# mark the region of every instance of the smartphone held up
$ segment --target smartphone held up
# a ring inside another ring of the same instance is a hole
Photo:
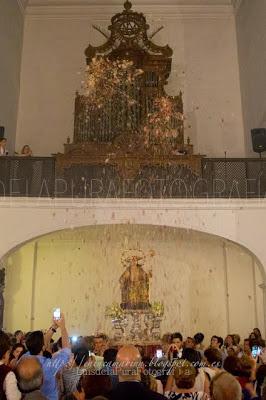
[[[53,311],[53,316],[54,320],[60,320],[61,316],[61,312],[60,308],[55,308]]]
[[[255,358],[259,356],[259,354],[260,356],[262,352],[262,348],[260,346],[256,345],[255,345],[253,346],[252,347],[251,351],[252,353],[252,357]]]
[[[163,357],[163,353],[162,349],[157,349],[156,352],[156,358],[159,359]]]

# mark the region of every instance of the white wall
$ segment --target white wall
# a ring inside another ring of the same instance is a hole
[[[14,149],[15,145],[16,132],[20,81],[20,75],[21,57],[23,37],[23,14],[16,0],[0,0],[0,53],[1,57],[0,66],[0,126],[5,126],[6,129],[5,134],[8,140],[8,150],[12,153]]]
[[[244,125],[246,140],[247,154],[255,155],[252,149],[251,135],[250,130],[254,128],[266,127],[266,81],[265,77],[266,63],[266,29],[265,25],[266,17],[266,2],[262,0],[242,0],[236,19],[240,70],[242,99],[243,109]]]
[[[5,237],[0,243],[0,258],[17,246],[29,240],[51,232],[64,229],[84,226],[108,224],[143,224],[168,226],[195,230],[220,236],[235,242],[247,248],[256,256],[263,266],[266,274],[266,256],[264,243],[266,220],[266,199],[241,200],[233,199],[229,200],[217,199],[169,199],[165,200],[137,199],[57,199],[35,198],[6,198],[0,198],[0,237]]]
[[[263,313],[262,290],[259,286],[264,280],[254,257],[250,252],[240,246],[218,237],[189,230],[150,225],[105,225],[80,228],[53,233],[22,246],[5,259],[6,276],[4,326],[7,331],[39,329],[49,326],[53,308],[59,306],[64,310],[71,335],[90,334],[103,331],[112,335],[112,328],[110,318],[105,318],[105,308],[114,302],[121,303],[121,294],[119,280],[124,270],[121,260],[121,256],[124,250],[135,248],[143,251],[147,258],[143,267],[146,271],[152,271],[150,282],[150,302],[159,301],[164,302],[165,312],[162,324],[162,332],[181,331],[185,335],[193,335],[198,331],[204,331],[207,340],[215,333],[224,337],[229,333],[239,333],[243,340],[256,325],[264,332],[264,318],[259,318]],[[239,304],[245,311],[245,316],[239,312]]]
[[[244,152],[244,142],[235,25],[231,6],[175,6],[166,4],[159,6],[137,6],[145,13],[152,28],[158,28],[161,24],[166,28],[153,39],[159,44],[169,44],[174,50],[172,77],[169,82],[169,94],[177,94],[180,89],[184,91],[186,119],[186,136],[190,136],[195,146],[195,152],[215,156],[224,156],[224,150],[230,156],[242,156]],[[21,93],[19,115],[17,149],[26,143],[30,143],[35,154],[48,154],[62,150],[68,136],[73,137],[73,118],[75,91],[79,89],[85,62],[84,51],[89,43],[96,45],[102,44],[105,39],[91,28],[92,23],[107,28],[111,16],[118,11],[122,11],[120,6],[104,6],[63,7],[29,7],[25,23],[25,38],[23,52]]]
[[[265,246],[266,200],[158,200],[78,199],[25,199],[5,198],[0,200],[0,259],[9,255],[17,247],[26,242],[51,232],[80,227],[93,226],[94,232],[100,232],[102,225],[124,225],[119,235],[112,226],[107,227],[112,233],[107,241],[108,235],[96,235],[93,240],[87,241],[88,247],[80,236],[80,243],[84,256],[89,247],[92,251],[91,262],[95,264],[95,250],[106,246],[118,261],[118,250],[135,240],[147,249],[151,241],[150,232],[161,229],[161,236],[155,239],[159,261],[173,253],[173,246],[181,249],[180,238],[173,234],[163,235],[164,227],[185,228],[183,239],[187,236],[186,245],[191,246],[191,254],[195,251],[198,255],[193,261],[190,257],[189,266],[191,273],[200,259],[199,254],[202,245],[205,249],[201,256],[201,267],[208,275],[208,265],[222,265],[221,246],[216,246],[214,237],[211,242],[196,240],[192,246],[193,236],[187,235],[192,230],[210,234],[232,241],[245,247],[245,249],[227,248],[224,257],[228,266],[234,265],[234,271],[229,266],[227,272],[234,281],[241,280],[244,275],[257,282],[262,282],[262,288],[247,286],[247,282],[238,286],[234,283],[229,290],[241,299],[242,293],[248,293],[248,302],[245,307],[250,316],[245,321],[250,325],[257,320],[261,326],[265,325],[266,295],[266,259]],[[14,256],[8,277],[10,297],[13,291],[16,295],[9,306],[17,308],[22,304],[26,309],[31,303],[31,287],[25,297],[20,290],[25,281],[24,274],[31,286],[33,252],[32,245],[24,247],[25,251]],[[52,241],[46,244],[46,254],[40,246],[39,265],[48,266],[47,273],[62,280],[63,276],[61,265],[69,266],[71,247],[76,255],[80,252],[74,242],[62,247],[59,241],[55,247]],[[239,310],[239,302],[233,301],[229,297],[230,316],[226,324],[232,329],[240,329],[235,324]],[[181,265],[188,262],[186,254],[190,252],[183,249],[180,258]],[[147,234],[144,226],[142,234],[133,234],[139,229],[135,225],[148,225]],[[131,233],[127,241],[120,239],[124,229]],[[14,327],[15,321],[11,312],[8,326]],[[17,270],[15,266],[27,264],[26,270]],[[84,271],[86,261],[79,263],[80,272]],[[53,257],[55,253],[61,254],[58,264]],[[105,263],[106,254],[102,251],[101,266]],[[257,296],[258,306],[255,312],[253,299]],[[25,322],[27,327],[30,322],[28,312]],[[246,333],[246,324],[241,324],[241,330]],[[194,277],[192,273],[187,276],[188,281]],[[58,238],[63,237],[63,233],[58,232]],[[113,265],[111,259],[107,257],[109,263]],[[39,275],[40,280],[44,279],[43,275]],[[94,319],[94,327],[98,325]],[[47,303],[50,308],[53,306]]]

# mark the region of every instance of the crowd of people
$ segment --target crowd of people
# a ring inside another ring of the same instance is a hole
[[[238,334],[228,335],[224,340],[215,334],[208,345],[204,345],[204,334],[200,333],[184,339],[179,332],[165,334],[155,352],[152,347],[128,344],[118,347],[104,334],[74,338],[69,338],[63,314],[59,319],[54,319],[50,328],[44,332],[36,331],[25,333],[17,330],[13,335],[0,331],[0,399],[14,400],[27,399],[70,400],[101,399],[120,400],[124,399],[135,400],[147,399],[156,400],[164,399],[191,400],[252,400],[266,399],[266,356],[265,343],[257,327],[242,344]],[[61,338],[54,342],[53,337],[57,331]]]

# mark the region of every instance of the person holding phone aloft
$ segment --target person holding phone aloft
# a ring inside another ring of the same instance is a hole
[[[56,375],[69,361],[71,357],[71,352],[68,334],[65,323],[64,315],[61,313],[60,319],[54,319],[53,324],[45,334],[45,336],[42,331],[33,331],[28,337],[26,341],[26,345],[29,352],[25,356],[28,354],[37,356],[42,365],[44,376],[44,382],[41,388],[41,393],[49,400],[58,400],[59,397],[56,379]],[[58,328],[60,328],[62,340],[62,349],[55,353],[52,358],[48,358],[44,357],[43,353],[48,348],[51,338]]]

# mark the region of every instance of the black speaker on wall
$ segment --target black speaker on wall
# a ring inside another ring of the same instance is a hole
[[[4,138],[5,128],[6,127],[0,126],[0,139]]]
[[[252,139],[253,151],[257,153],[261,153],[265,151],[266,151],[266,129],[264,128],[258,128],[256,129],[252,129],[251,132]]]

